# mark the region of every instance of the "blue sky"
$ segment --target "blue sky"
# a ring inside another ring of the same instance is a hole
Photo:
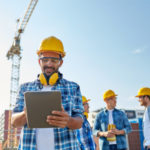
[[[137,93],[138,89],[144,86],[150,86],[150,71],[149,67],[150,61],[150,28],[150,12],[150,1],[146,0],[81,0],[39,0],[39,1],[21,38],[22,56],[20,72],[20,83],[34,80],[40,71],[38,64],[36,52],[43,38],[53,35],[61,39],[67,54],[64,60],[64,64],[60,70],[66,79],[77,82],[80,86],[82,94],[91,99],[90,104],[90,110],[92,111],[105,106],[102,96],[106,90],[111,89],[115,91],[118,95],[118,107],[120,108],[143,109],[134,97]],[[30,0],[16,0],[10,1],[6,0],[4,1],[0,1],[0,52],[0,68],[1,72],[0,77],[0,92],[1,90],[0,99],[1,103],[0,112],[9,107],[10,93],[10,83],[11,61],[7,61],[6,54],[10,47],[11,46],[16,28],[16,20],[24,15]]]

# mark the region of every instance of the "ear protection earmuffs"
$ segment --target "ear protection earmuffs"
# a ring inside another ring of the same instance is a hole
[[[39,76],[39,79],[42,85],[49,85],[53,86],[57,81],[59,77],[58,74],[59,73],[54,72],[56,73],[53,73],[50,77],[48,81],[47,82],[46,78],[42,72]]]
[[[88,113],[86,112],[84,112],[84,117],[85,115],[88,120]]]

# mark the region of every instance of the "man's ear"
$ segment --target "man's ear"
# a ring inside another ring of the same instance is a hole
[[[40,59],[38,59],[38,62],[40,66]]]
[[[62,66],[63,62],[63,60],[61,60],[59,66],[60,68]]]

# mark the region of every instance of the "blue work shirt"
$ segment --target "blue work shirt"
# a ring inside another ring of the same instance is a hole
[[[92,130],[88,121],[86,117],[87,116],[84,116],[83,123],[81,128],[77,130],[77,137],[79,141],[81,149],[82,150],[94,150],[96,149],[96,145],[94,141]]]
[[[73,82],[68,81],[60,77],[57,83],[51,88],[52,92],[54,90],[61,91],[62,100],[62,104],[64,108],[65,111],[72,117],[79,117],[83,118],[83,111],[84,111],[82,102],[82,98],[79,85]],[[54,138],[55,150],[79,150],[80,148],[80,146],[77,139],[76,130],[74,130],[70,129],[66,127],[64,128],[54,128]],[[38,79],[34,81],[26,83],[20,86],[19,92],[17,98],[16,104],[14,110],[13,108],[13,113],[15,113],[22,112],[24,109],[24,93],[28,91],[41,91],[42,86],[43,87],[39,80]],[[18,150],[36,150],[36,129],[34,128],[32,129],[27,127],[27,125],[26,123],[22,129],[20,137],[20,141]],[[62,76],[63,75],[59,74],[60,75]]]
[[[125,113],[122,111],[118,109],[114,108],[113,112],[112,116],[113,114],[113,122],[118,130],[124,130],[125,132],[125,134],[123,135],[116,135],[117,148],[119,149],[123,149],[127,148],[126,134],[128,134],[131,130],[131,126]],[[94,129],[93,127],[94,133],[94,135],[97,136],[97,134],[99,131],[104,132],[108,131],[107,130],[107,129],[109,122],[109,113],[107,109],[104,109],[98,113],[95,120],[94,125]],[[99,140],[100,149],[103,150],[109,150],[109,142],[108,142],[106,137],[100,137]]]

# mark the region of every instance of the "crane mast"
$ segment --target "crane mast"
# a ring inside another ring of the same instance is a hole
[[[22,56],[21,55],[21,50],[20,41],[22,33],[24,32],[28,22],[38,1],[39,0],[31,0],[26,11],[22,21],[17,31],[16,32],[12,45],[10,49],[7,53],[7,55],[6,55],[9,60],[10,58],[12,62],[11,73],[11,82],[10,95],[9,112],[8,129],[8,134],[7,139],[3,146],[3,148],[8,148],[12,149],[17,146],[17,138],[16,133],[15,135],[17,129],[14,129],[11,125],[11,113],[13,108],[15,104],[18,88],[19,84],[19,80],[20,76],[19,77],[20,71],[20,61]]]

